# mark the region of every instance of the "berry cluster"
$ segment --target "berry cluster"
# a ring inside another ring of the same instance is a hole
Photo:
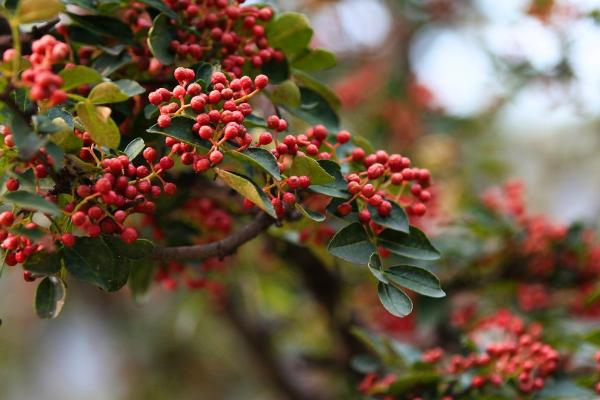
[[[238,77],[242,76],[242,69],[248,63],[257,68],[272,59],[282,61],[284,57],[283,53],[270,47],[265,34],[265,23],[272,19],[273,11],[270,7],[241,6],[244,0],[206,0],[202,1],[188,0],[166,0],[166,4],[178,13],[184,25],[193,29],[177,28],[177,38],[171,42],[171,49],[180,59],[195,62],[203,60],[208,61],[219,60],[225,71],[229,72]]]
[[[32,43],[32,54],[26,58],[32,65],[21,73],[21,78],[23,85],[29,88],[29,95],[31,99],[37,102],[47,100],[52,106],[63,103],[67,100],[67,93],[59,88],[64,84],[62,78],[53,72],[53,66],[64,62],[69,55],[69,47],[64,43],[59,41],[51,35],[45,35]],[[4,52],[3,59],[6,62],[12,61],[14,57],[18,56],[14,49],[9,49]]]
[[[179,84],[170,91],[164,88],[151,92],[148,97],[151,104],[159,107],[160,115],[157,120],[158,126],[164,129],[169,127],[174,117],[186,115],[195,118],[195,123],[192,128],[195,135],[210,143],[210,150],[205,154],[199,154],[198,150],[192,146],[181,143],[170,137],[166,139],[166,145],[171,148],[173,152],[179,155],[183,164],[192,165],[197,172],[204,172],[212,166],[219,164],[224,158],[223,149],[226,142],[234,145],[240,150],[247,148],[252,142],[252,137],[243,124],[244,118],[251,114],[252,108],[246,101],[268,85],[268,78],[261,74],[253,80],[247,76],[229,81],[223,72],[214,72],[211,80],[212,90],[206,94],[199,83],[194,82],[195,74],[191,69],[179,67],[175,70],[174,75]]]
[[[558,372],[560,359],[558,351],[540,339],[542,332],[541,328],[537,323],[526,326],[522,320],[509,312],[504,310],[482,320],[474,326],[470,332],[469,337],[478,350],[467,354],[448,354],[440,347],[430,349],[422,353],[421,361],[432,366],[437,372],[451,381],[459,379],[463,376],[470,379],[469,393],[473,395],[477,393],[484,394],[486,389],[507,385],[515,385],[520,394],[531,394],[544,388],[546,379]],[[375,373],[366,376],[359,386],[360,391],[366,394],[386,393],[388,387],[398,379],[394,374],[388,374],[381,378]],[[453,392],[454,384],[440,385],[439,398],[447,400],[462,398]],[[406,399],[417,400],[429,397],[412,392]],[[431,394],[431,387],[425,391]],[[463,391],[460,396],[467,395]]]
[[[225,268],[225,263],[216,256],[202,261],[200,266],[194,265],[191,269],[185,264],[174,262],[170,262],[163,265],[159,268],[154,280],[159,283],[167,290],[175,290],[182,283],[190,290],[206,289],[213,297],[218,298],[223,294],[223,286],[209,276],[211,271],[220,271]],[[212,200],[205,198],[192,198],[183,205],[182,209],[177,211],[183,214],[187,222],[193,224],[200,234],[195,240],[196,244],[209,243],[219,240],[231,233],[233,226],[233,220],[229,212],[219,206]],[[155,232],[156,239],[162,239],[162,231],[158,228]],[[150,217],[147,222],[156,226],[156,221]]]

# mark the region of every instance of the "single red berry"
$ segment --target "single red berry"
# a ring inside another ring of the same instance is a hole
[[[171,125],[171,120],[170,116],[164,114],[159,116],[157,122],[160,128],[165,128]]]
[[[69,233],[66,233],[62,234],[60,239],[64,246],[67,247],[72,247],[75,243],[75,237],[73,234]]]
[[[222,161],[224,157],[222,153],[223,152],[217,151],[219,150],[215,150],[210,153],[209,158],[210,162],[214,164],[218,164]]]
[[[273,140],[272,134],[268,132],[264,132],[260,134],[259,139],[259,144],[262,145],[266,145],[270,144]]]
[[[108,193],[112,188],[112,184],[109,179],[105,178],[100,178],[95,184],[94,189],[95,187],[95,191],[104,194]]]
[[[152,147],[146,147],[148,148],[144,149],[143,154],[144,159],[148,162],[151,163],[155,160],[157,155],[157,151]]]
[[[5,212],[0,213],[0,225],[7,226],[8,226],[12,225],[15,219],[14,215],[12,212],[8,211],[3,211]]]
[[[164,185],[164,192],[168,195],[175,195],[177,191],[177,186],[174,184],[169,182]]]
[[[358,213],[358,218],[360,222],[364,224],[368,224],[370,221],[371,220],[371,216],[369,210],[365,208]]]
[[[161,158],[159,163],[161,168],[164,170],[167,170],[173,167],[174,165],[174,161],[172,158],[165,156]]]
[[[14,178],[9,178],[6,183],[6,187],[8,191],[14,191],[18,190],[20,185],[18,180]]]
[[[138,239],[138,235],[137,231],[133,228],[128,227],[130,228],[125,228],[121,233],[121,238],[125,243],[130,244],[134,242]]]
[[[339,132],[338,133],[336,137],[336,141],[341,144],[347,143],[350,139],[350,133],[347,131],[344,130]]]
[[[72,215],[71,218],[72,223],[76,226],[81,226],[85,224],[87,220],[87,217],[85,213],[81,211],[78,211]]]
[[[296,197],[293,193],[289,192],[285,192],[283,196],[283,200],[286,204],[291,205],[295,204],[296,202]]]
[[[265,88],[268,84],[269,83],[269,79],[266,75],[262,75],[262,74],[255,77],[254,83],[257,89],[261,89]]]
[[[336,209],[337,214],[341,216],[346,216],[351,213],[352,209],[352,206],[348,203],[343,203],[339,205],[338,205]]]

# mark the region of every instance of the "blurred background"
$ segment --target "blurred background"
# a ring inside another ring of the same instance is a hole
[[[441,219],[457,218],[465,201],[512,177],[526,182],[529,208],[563,222],[580,221],[597,228],[600,199],[600,0],[342,0],[338,1],[286,0],[271,2],[278,10],[296,10],[307,14],[315,30],[314,45],[336,52],[340,65],[318,76],[339,94],[342,125],[351,132],[371,138],[377,146],[412,156],[418,164],[430,168],[435,178]],[[272,374],[257,357],[256,342],[248,341],[241,328],[239,316],[213,307],[206,292],[174,291],[154,288],[145,304],[137,306],[126,292],[107,295],[71,282],[70,299],[58,321],[38,320],[32,308],[34,285],[24,285],[20,271],[6,271],[0,281],[0,289],[6,293],[0,306],[0,398],[13,400],[38,399],[283,399],[272,386]],[[300,273],[261,251],[267,243],[255,242],[245,247],[226,267],[237,271],[224,279],[233,279],[244,298],[244,315],[258,318],[268,326],[272,339],[261,344],[282,358],[282,371],[296,375],[304,384],[332,395],[325,398],[355,398],[354,383],[327,368],[334,344],[326,312],[298,282]],[[352,305],[339,311],[367,320],[369,314],[380,312],[371,285],[362,290],[363,272],[354,267],[343,266],[344,300]]]

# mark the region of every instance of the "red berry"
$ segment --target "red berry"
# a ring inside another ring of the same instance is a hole
[[[296,197],[293,193],[289,192],[285,192],[283,196],[283,200],[286,204],[291,205],[295,204],[296,202]]]
[[[133,228],[126,228],[122,231],[121,235],[121,239],[126,243],[130,244],[134,242],[138,239],[138,235],[137,231]]]
[[[0,225],[7,226],[8,226],[12,225],[15,219],[14,215],[12,212],[8,211],[3,211],[5,212],[0,213]]]
[[[145,158],[147,162],[151,163],[156,159],[157,153],[155,149],[151,147],[146,147],[148,148],[144,149],[143,154],[144,160]]]
[[[161,158],[159,163],[161,168],[164,170],[167,170],[173,167],[174,165],[174,161],[173,159],[166,156],[165,156]]]
[[[358,218],[360,222],[364,224],[368,224],[370,221],[371,220],[371,216],[369,210],[365,208],[358,213]]]
[[[100,178],[96,183],[94,187],[96,192],[98,192],[104,194],[108,193],[112,188],[112,185],[110,181],[106,178]]]
[[[85,224],[87,220],[87,217],[85,213],[81,211],[78,211],[72,215],[71,218],[72,223],[76,226],[81,226]]]
[[[20,185],[18,180],[14,178],[11,178],[7,180],[6,185],[7,190],[11,191],[15,191],[18,190]]]
[[[352,209],[352,206],[348,203],[343,203],[339,205],[338,205],[336,209],[338,215],[342,216],[346,216],[351,213]]]
[[[266,75],[262,75],[262,74],[255,77],[254,83],[257,89],[261,89],[265,88],[268,84],[269,83],[269,79]]]
[[[347,131],[343,130],[343,131],[338,132],[336,139],[337,142],[341,144],[347,143],[350,139],[350,133]]]
[[[177,186],[174,184],[169,182],[164,185],[164,192],[168,195],[175,195],[177,190]]]
[[[259,144],[262,145],[267,145],[271,143],[273,139],[272,134],[268,132],[264,132],[260,134],[259,139]]]
[[[159,127],[164,128],[168,127],[171,123],[171,120],[170,116],[164,114],[159,116],[157,122],[159,126]]]
[[[218,164],[222,161],[224,157],[222,153],[220,151],[216,150],[215,150],[210,153],[209,158],[210,162],[214,164]]]
[[[75,237],[73,234],[69,233],[66,233],[62,234],[60,239],[64,246],[67,247],[72,247],[75,243]]]

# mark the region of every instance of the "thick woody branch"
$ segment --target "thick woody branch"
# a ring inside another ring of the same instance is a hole
[[[216,256],[222,258],[235,252],[239,247],[248,242],[266,230],[277,221],[273,218],[265,213],[260,213],[254,220],[229,236],[221,240],[206,244],[189,246],[167,247],[156,247],[154,255],[159,259],[165,261],[171,260],[175,261],[194,260],[204,259]]]

